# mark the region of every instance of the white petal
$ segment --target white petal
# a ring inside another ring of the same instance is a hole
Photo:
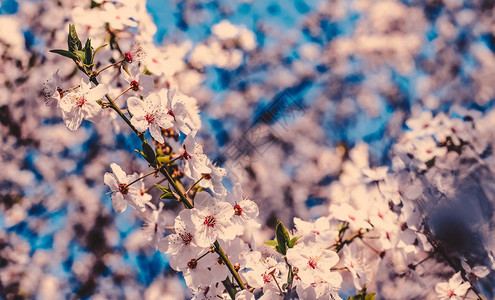
[[[124,172],[120,166],[115,163],[112,163],[110,166],[118,181],[120,183],[126,182],[126,178],[127,176],[125,172]]]
[[[149,123],[149,128],[151,136],[158,142],[160,143],[164,143],[164,139],[161,133],[160,127],[155,123],[151,123],[150,125]]]
[[[128,108],[130,113],[132,113],[135,117],[139,116],[143,116],[143,118],[146,114],[144,108],[144,102],[139,99],[140,98],[133,97],[129,97],[127,101]]]
[[[107,172],[104,175],[104,183],[109,186],[112,191],[118,191],[118,183],[116,178],[114,174]]]
[[[88,101],[95,101],[100,99],[103,98],[108,91],[108,87],[106,85],[102,84],[99,85],[89,91],[86,96],[85,96]]]
[[[150,94],[145,100],[146,107],[148,112],[156,112],[160,110],[161,106],[161,99],[159,95],[155,93],[154,94]]]
[[[82,110],[78,107],[73,107],[70,112],[71,113],[63,113],[64,120],[66,125],[69,130],[73,131],[77,130],[80,125],[82,122],[83,118],[83,114]]]
[[[125,211],[127,207],[127,205],[123,198],[123,195],[119,192],[112,194],[112,205],[114,209],[117,213],[121,213]]]

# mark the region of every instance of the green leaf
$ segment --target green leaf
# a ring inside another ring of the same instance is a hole
[[[54,53],[67,57],[71,59],[77,59],[77,56],[76,56],[72,53],[70,51],[58,49],[53,49],[55,50],[50,50],[50,52]]]
[[[365,300],[374,300],[374,299],[376,295],[376,293],[371,293],[373,294],[369,294],[365,296]]]
[[[158,184],[155,184],[155,186],[163,192],[169,192],[171,191],[170,188],[164,187]]]
[[[71,25],[69,25],[68,45],[68,49],[70,52],[74,52],[77,50],[82,50],[82,44],[78,37],[75,27],[72,23]]]
[[[170,160],[170,156],[168,155],[166,156],[161,156],[157,157],[157,161],[161,164],[167,164]]]
[[[164,199],[162,198],[169,199],[177,199],[174,194],[171,190],[172,189],[168,188],[158,185],[160,184],[156,184],[154,185],[164,193],[160,196],[160,199]]]
[[[86,42],[83,51],[84,49],[85,54],[85,58],[84,63],[89,66],[93,65],[92,64],[93,53],[93,49],[91,45],[91,40],[88,38]]]
[[[92,62],[93,62],[96,55],[98,51],[105,47],[107,44],[105,44],[103,45],[98,47],[93,53],[92,58]]]
[[[143,157],[144,158],[146,159],[146,157],[144,153],[144,152],[141,151],[137,149],[133,149],[138,153],[141,154]]]
[[[289,248],[293,248],[298,240],[299,239],[303,236],[297,236],[299,237],[294,237],[289,241],[288,246]]]
[[[142,148],[145,158],[151,166],[155,167],[157,163],[156,160],[156,156],[154,151],[150,145],[148,143],[144,142],[143,141]]]
[[[289,242],[290,238],[287,230],[282,223],[283,222],[277,221],[276,230],[276,236],[278,244],[278,252],[283,255],[286,255],[287,249]]]
[[[277,245],[277,241],[273,240],[269,240],[271,241],[266,241],[263,243],[269,246],[275,248]]]
[[[73,52],[77,58],[78,59],[83,62],[85,61],[85,52],[80,50],[77,50]]]

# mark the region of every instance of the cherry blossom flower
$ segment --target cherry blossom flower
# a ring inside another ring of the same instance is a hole
[[[195,240],[194,232],[194,228],[191,223],[188,227],[184,220],[190,220],[191,209],[184,210],[176,217],[174,227],[175,232],[168,235],[159,242],[159,250],[164,253],[171,254],[170,263],[173,268],[177,266],[186,264],[189,259],[199,254],[202,250],[202,248],[198,247]]]
[[[161,132],[161,128],[166,129],[172,127],[172,117],[167,112],[161,104],[161,100],[159,94],[151,94],[142,101],[136,97],[130,97],[127,101],[129,110],[133,115],[131,119],[131,123],[138,131],[145,131],[148,127],[151,135],[158,143],[164,143],[164,139]]]
[[[365,266],[366,266],[366,260],[362,259],[359,254],[355,243],[351,243],[353,244],[343,246],[345,247],[342,249],[343,255],[344,265],[350,272],[353,278],[355,289],[360,290],[367,282],[367,278]]]
[[[255,219],[259,213],[259,209],[256,203],[248,199],[244,199],[242,196],[242,187],[238,182],[234,187],[232,193],[229,193],[224,199],[228,202],[233,206],[234,213],[232,217],[232,222],[235,226],[234,227],[237,235],[242,235],[248,223],[253,225],[258,228],[261,226]]]
[[[87,78],[82,78],[79,88],[72,91],[60,99],[59,104],[62,111],[63,118],[66,125],[69,130],[74,131],[78,129],[83,119],[91,119],[97,116],[101,109],[100,105],[96,101],[102,98],[107,92],[107,85],[101,84],[94,88],[91,88],[91,84]]]
[[[338,231],[330,226],[329,218],[325,217],[321,217],[313,222],[306,222],[299,218],[295,217],[294,220],[294,225],[297,230],[297,235],[303,235],[299,240],[301,242],[314,242],[328,245],[329,246],[333,245],[336,241],[338,235]]]
[[[146,194],[143,194],[136,184],[129,184],[139,178],[139,174],[128,175],[123,171],[121,167],[114,163],[110,165],[113,173],[106,172],[104,176],[104,182],[109,186],[112,191],[112,204],[115,211],[119,213],[124,212],[129,204],[136,209],[143,211],[146,209],[145,204],[151,200],[150,196]]]
[[[52,101],[56,101],[57,105],[59,105],[59,101],[63,95],[61,85],[62,87],[61,80],[59,74],[58,75],[59,70],[57,70],[50,79],[49,79],[44,83],[43,90],[46,105],[49,105]]]
[[[173,117],[174,129],[183,133],[187,135],[193,131],[197,131],[201,126],[201,122],[199,118],[199,114],[195,98],[185,96],[173,89],[167,91],[167,106],[169,110],[168,113]]]
[[[159,208],[154,207],[149,213],[144,216],[145,223],[143,228],[147,237],[147,239],[156,251],[159,247],[159,243],[162,239],[165,227],[165,217],[163,211],[164,202],[159,202]],[[151,201],[151,195],[150,198]]]
[[[248,254],[247,269],[240,274],[246,279],[250,286],[257,288],[263,288],[263,293],[266,294],[271,291],[275,294],[278,293],[278,288],[275,281],[283,280],[287,273],[287,268],[285,263],[278,262],[272,257],[262,257],[261,253],[257,251]]]
[[[345,221],[349,222],[349,224],[352,228],[357,229],[361,228],[368,229],[372,229],[372,227],[367,220],[367,216],[366,212],[362,209],[356,209],[351,206],[347,203],[343,203],[339,205],[331,205],[329,209],[331,216],[339,220]]]
[[[436,291],[440,299],[457,300],[461,300],[464,296],[470,287],[470,284],[467,282],[463,282],[460,271],[459,273],[454,274],[451,279],[447,282],[438,283],[435,287],[435,291]]]
[[[190,220],[195,228],[194,235],[196,239],[196,243],[201,247],[209,247],[216,239],[229,240],[233,240],[236,236],[231,219],[234,213],[233,206],[226,202],[216,200],[205,192],[199,192],[195,198],[195,208],[192,209]]]
[[[199,178],[203,177],[203,174],[211,174],[211,169],[207,165],[211,164],[209,159],[203,152],[203,146],[195,142],[195,131],[186,137],[183,143],[183,147],[184,151],[182,155],[184,162],[184,171],[185,175],[194,180],[198,180]]]
[[[147,55],[142,46],[140,42],[135,41],[130,50],[124,53],[124,58],[126,62],[132,63],[135,61],[140,62],[144,61]]]
[[[130,75],[122,68],[122,73],[126,82],[128,82],[131,89],[135,94],[140,94],[145,97],[150,94],[154,86],[154,84],[152,76],[142,74],[139,69],[139,66],[136,64],[132,64],[129,69]]]
[[[486,277],[490,272],[490,269],[486,266],[476,266],[472,268],[470,266],[465,260],[461,260],[461,264],[463,268],[466,272],[469,279],[472,280],[477,280],[477,279]]]
[[[293,267],[297,267],[298,271],[297,275],[305,285],[306,284],[316,283],[319,278],[323,278],[330,282],[330,285],[335,288],[339,288],[342,280],[342,277],[337,273],[329,270],[339,262],[339,256],[334,251],[327,249],[322,249],[317,243],[307,244],[298,243],[294,247],[287,250],[287,260]]]
[[[102,8],[103,9],[101,12],[104,17],[105,21],[109,24],[110,28],[118,30],[123,30],[126,26],[133,27],[137,27],[137,22],[133,18],[133,11],[128,7],[124,6],[118,7],[112,3],[106,2],[105,3]]]

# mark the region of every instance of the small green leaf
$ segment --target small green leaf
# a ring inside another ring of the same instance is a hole
[[[91,0],[91,4],[90,8],[92,9],[93,8],[98,8],[102,5],[93,0]]]
[[[158,184],[155,184],[155,186],[163,192],[169,192],[171,191],[170,188],[164,187]]]
[[[85,52],[80,50],[77,50],[73,52],[77,58],[78,59],[83,62],[85,61]]]
[[[143,158],[147,159],[146,158],[145,154],[141,151],[137,149],[134,149],[137,153],[141,154],[143,157]]]
[[[89,66],[93,65],[92,64],[93,53],[93,49],[91,45],[91,40],[88,38],[86,42],[83,51],[84,49],[85,54],[85,58],[84,63]]]
[[[376,293],[371,293],[373,294],[369,294],[365,296],[365,300],[374,300],[374,299],[376,295]]]
[[[278,244],[279,253],[286,256],[287,248],[290,238],[288,232],[282,223],[283,222],[277,221],[276,230],[276,236]]]
[[[75,27],[72,23],[71,25],[69,25],[68,45],[68,49],[70,52],[74,52],[77,50],[82,50],[82,44],[78,37]]]
[[[299,237],[294,237],[289,241],[288,246],[289,248],[293,248],[297,242],[302,236],[297,236]]]
[[[92,58],[92,62],[93,62],[96,55],[98,51],[105,47],[107,44],[105,44],[103,45],[98,47],[93,53]]]
[[[55,50],[50,50],[50,52],[54,53],[67,57],[71,59],[77,59],[77,56],[76,56],[72,53],[70,51],[58,49],[53,49]]]
[[[266,241],[263,243],[271,247],[275,248],[277,244],[277,241],[273,240],[269,240],[271,241]]]
[[[157,163],[155,153],[151,146],[148,143],[144,142],[143,141],[142,148],[145,158],[151,166],[155,167]]]
[[[157,157],[157,161],[161,164],[167,164],[170,160],[170,156],[168,155],[166,156],[161,156]]]
[[[156,184],[154,185],[164,193],[160,196],[160,199],[164,199],[162,198],[169,199],[177,199],[173,193],[172,192],[170,188],[168,188],[158,185],[160,184]]]

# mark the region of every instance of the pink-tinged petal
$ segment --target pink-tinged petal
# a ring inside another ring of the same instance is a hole
[[[167,96],[167,105],[169,109],[172,109],[173,106],[171,105],[173,104],[172,101],[176,92],[176,89],[174,88],[169,90],[168,89]]]
[[[460,285],[463,281],[462,277],[460,272],[454,274],[452,278],[449,281],[450,286],[456,287]]]
[[[140,75],[139,78],[139,84],[142,89],[142,93],[145,95],[149,94],[153,89],[154,87],[154,82],[152,76],[146,75]]]
[[[209,206],[214,204],[214,202],[212,198],[207,192],[203,191],[202,191],[195,196],[194,201],[196,207],[201,208],[205,208]]]
[[[91,83],[88,78],[84,77],[82,79],[81,77],[80,88],[83,92],[86,92],[90,90],[91,88]]]
[[[118,183],[116,178],[114,174],[107,172],[104,175],[104,183],[109,186],[112,191],[118,191]]]
[[[259,209],[256,203],[250,200],[244,200],[239,203],[243,211],[243,213],[252,218],[255,218],[259,213]]]
[[[195,142],[194,138],[194,134],[189,134],[185,139],[183,143],[183,146],[190,155],[193,155],[194,153],[196,143]]]
[[[64,111],[62,111],[64,120],[66,125],[68,129],[72,131],[76,131],[82,122],[83,118],[83,114],[81,109],[78,107],[73,107],[70,112],[71,113],[64,113]]]
[[[195,236],[196,240],[196,244],[200,247],[206,248],[211,246],[215,240],[216,240],[217,236],[216,232],[210,232],[212,231],[205,228],[200,229],[202,230],[197,230]]]
[[[482,278],[487,276],[490,272],[490,269],[488,267],[484,266],[477,266],[473,268],[472,273],[476,275],[478,278]]]
[[[121,73],[123,76],[125,81],[130,84],[131,81],[133,80],[131,76],[127,73],[123,67],[121,67]]]
[[[134,117],[143,117],[147,114],[146,113],[144,109],[144,102],[138,98],[134,97],[129,97],[127,101],[128,108],[130,113],[132,113]]]
[[[127,207],[127,205],[123,198],[123,195],[119,192],[112,194],[112,205],[114,209],[117,213],[121,213],[125,211]]]
[[[160,127],[155,123],[151,123],[150,125],[149,123],[149,130],[151,135],[156,141],[160,143],[164,143],[164,139],[161,133]]]
[[[94,101],[92,101],[88,100],[83,106],[82,108],[84,117],[87,119],[93,118],[99,114],[102,110],[100,105]]]
[[[127,176],[120,166],[115,163],[112,163],[110,166],[117,179],[119,183],[125,183],[127,182],[126,179]]]
[[[129,69],[130,75],[129,79],[132,81],[132,80],[136,80],[137,77],[140,76],[141,72],[140,72],[138,64],[132,64]],[[126,72],[125,72],[126,74],[128,73]]]
[[[160,110],[161,108],[161,99],[159,95],[155,93],[154,94],[150,94],[145,100],[146,107],[148,112],[155,112]]]
[[[108,92],[108,88],[107,85],[101,84],[97,86],[89,91],[85,97],[86,97],[87,101],[93,101],[93,102],[103,98]]]
[[[158,247],[159,251],[163,253],[174,254],[179,250],[178,244],[176,240],[181,238],[176,234],[170,234],[164,238],[159,242]]]
[[[229,220],[234,214],[234,210],[232,205],[226,202],[220,202],[216,203],[215,208],[216,212],[217,212],[216,217],[221,220]]]
[[[159,116],[157,116],[156,123],[161,127],[165,129],[171,128],[173,125],[173,117],[167,114],[162,114]]]
[[[59,106],[63,112],[70,113],[70,112],[75,105],[75,101],[74,96],[75,96],[74,92],[66,95],[58,102]]]
[[[149,124],[145,119],[145,118],[140,117],[136,117],[136,115],[134,115],[131,119],[131,123],[136,129],[137,130],[143,132],[147,130],[149,125]]]

